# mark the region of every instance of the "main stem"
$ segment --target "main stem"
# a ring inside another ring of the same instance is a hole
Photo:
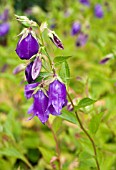
[[[94,155],[97,167],[98,170],[100,170],[99,161],[98,163],[97,154],[96,147],[94,141],[90,135],[84,127],[78,115],[77,111],[75,111],[75,114],[81,128],[86,135],[89,139],[93,147]],[[71,103],[73,108],[74,108],[74,104],[68,92],[67,93],[68,97]]]

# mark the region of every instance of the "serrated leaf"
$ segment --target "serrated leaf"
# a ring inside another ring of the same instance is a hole
[[[75,105],[75,110],[88,106],[96,102],[96,100],[93,100],[89,98],[84,98],[81,100],[80,101],[76,107]]]
[[[78,124],[75,114],[72,112],[70,112],[65,109],[63,109],[62,112],[62,114],[58,116],[61,117],[63,119],[75,124]]]
[[[92,118],[89,125],[89,129],[91,133],[95,134],[97,131],[101,121],[101,119],[103,115],[103,113],[98,113],[100,114],[97,114],[94,116]]]
[[[67,62],[66,61],[62,63],[61,68],[59,74],[64,83],[68,84],[70,79],[70,72],[69,67]]]
[[[58,56],[54,58],[54,61],[55,65],[59,65],[65,61],[72,56]]]

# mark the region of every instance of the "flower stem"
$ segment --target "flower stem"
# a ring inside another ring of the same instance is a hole
[[[48,120],[47,123],[47,124],[51,131],[53,135],[56,145],[57,158],[58,162],[59,170],[61,170],[61,165],[60,156],[60,152],[59,143],[56,135],[52,127],[52,126]]]
[[[40,29],[39,25],[38,24],[38,28],[41,41],[42,45],[45,49],[45,51],[47,55],[50,65],[54,74],[55,74],[55,69],[53,67],[52,61],[50,57],[49,53],[48,53],[46,48],[44,42]]]
[[[77,111],[75,111],[75,114],[77,119],[80,126],[80,127],[89,139],[93,147],[94,155],[96,163],[97,169],[98,170],[100,170],[100,166],[97,158],[97,154],[96,147],[94,141],[90,135],[84,127],[78,115]],[[74,108],[74,104],[68,92],[67,93],[68,97],[71,103],[73,108]]]

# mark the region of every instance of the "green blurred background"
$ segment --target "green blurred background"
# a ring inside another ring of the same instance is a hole
[[[54,46],[44,34],[45,41],[51,55],[54,53],[55,56],[72,56],[68,61],[70,68],[70,72],[71,76],[70,81],[70,92],[72,96],[77,102],[84,97],[89,97],[99,101],[92,105],[79,111],[79,114],[84,125],[92,135],[96,144],[98,151],[98,157],[100,164],[102,170],[116,170],[116,24],[116,1],[97,0],[91,1],[90,7],[84,6],[77,0],[15,0],[0,0],[0,13],[2,13],[6,8],[9,9],[9,16],[10,30],[7,36],[3,38],[0,37],[0,116],[0,170],[26,170],[30,169],[39,170],[50,170],[54,168],[50,165],[51,159],[56,156],[55,147],[55,142],[52,134],[50,130],[47,126],[41,124],[37,117],[28,122],[26,121],[28,117],[27,111],[32,102],[32,100],[27,101],[24,96],[24,80],[23,82],[24,72],[13,76],[13,69],[22,62],[18,57],[15,52],[16,47],[18,40],[17,36],[21,31],[23,27],[15,20],[14,14],[20,15],[24,15],[40,23],[47,20],[49,28],[54,28],[54,31],[58,34],[62,41],[65,49],[61,51]],[[95,170],[95,162],[93,158],[93,151],[90,142],[80,129],[78,124],[75,125],[64,120],[60,117],[54,117],[50,116],[50,121],[60,144],[62,168],[64,170]],[[82,31],[88,35],[87,43],[82,47],[78,47],[74,44],[79,36],[71,36],[71,28],[74,21],[79,21],[82,25]],[[94,16],[94,7],[98,2],[103,6],[104,16],[101,20]],[[103,113],[102,118],[98,125],[100,127],[94,132],[95,125],[94,120],[97,113]],[[111,56],[111,60],[101,66],[100,61],[107,56]],[[6,41],[5,46],[1,45],[3,41]]]

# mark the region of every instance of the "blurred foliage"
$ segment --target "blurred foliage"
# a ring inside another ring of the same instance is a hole
[[[65,49],[61,51],[55,47],[45,35],[46,44],[47,44],[51,55],[55,54],[55,56],[71,56],[68,60],[70,71],[70,86],[69,91],[75,102],[78,104],[81,99],[87,97],[88,97],[98,101],[91,105],[79,109],[78,113],[84,125],[88,130],[88,132],[92,135],[98,150],[98,157],[100,164],[101,170],[116,170],[116,37],[115,39],[116,31],[115,23],[116,15],[116,1],[97,0],[91,1],[91,6],[89,7],[84,6],[76,0],[39,0],[28,1],[16,0],[0,0],[0,13],[7,7],[9,10],[10,33],[4,38],[0,38],[0,42],[6,41],[6,46],[0,46],[0,170],[25,170],[29,169],[40,170],[49,170],[54,168],[50,165],[50,161],[56,156],[54,136],[48,127],[40,123],[37,117],[27,122],[27,110],[33,101],[27,101],[24,96],[24,72],[16,76],[12,73],[15,67],[22,62],[18,57],[15,52],[16,45],[18,40],[17,34],[18,35],[22,28],[14,18],[14,14],[26,15],[35,20],[39,23],[43,21],[47,21],[50,27],[54,27],[54,29],[63,42]],[[50,116],[50,122],[55,133],[58,138],[60,144],[62,168],[64,170],[92,170],[96,169],[95,161],[93,155],[93,150],[90,142],[80,128],[75,119],[73,112],[68,112],[65,108],[62,115],[59,117]],[[78,36],[71,37],[71,26],[74,21],[79,21],[82,25],[82,31],[88,34],[89,38],[85,46],[76,48],[75,43]],[[95,4],[99,2],[103,6],[104,12],[104,17],[101,19],[95,18],[93,9]],[[64,77],[62,70],[67,68],[67,62],[66,62],[58,65],[59,76]],[[100,66],[99,62],[109,54],[113,56],[106,64]],[[65,77],[69,77],[69,71],[66,70]],[[57,161],[53,163],[57,165]]]

